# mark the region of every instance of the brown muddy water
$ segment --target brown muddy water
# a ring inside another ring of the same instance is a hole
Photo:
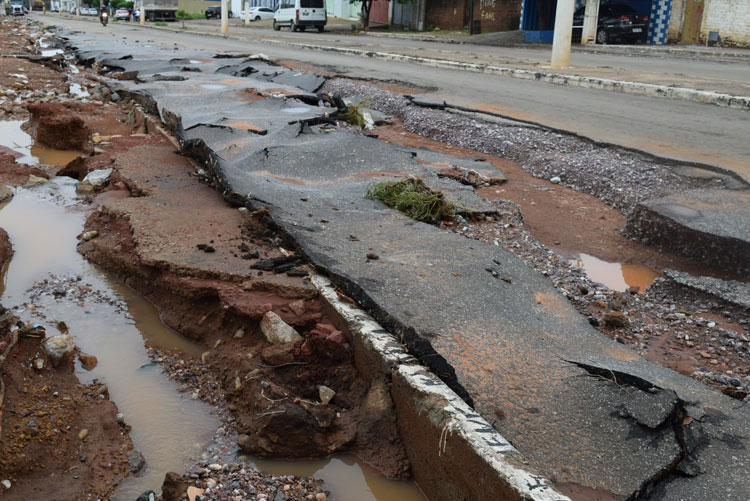
[[[570,264],[576,267],[583,268],[587,275],[592,281],[600,283],[615,291],[627,291],[629,287],[633,286],[638,287],[641,292],[662,274],[642,264],[632,263],[615,263],[607,262],[590,255],[582,253],[577,257],[569,260]]]
[[[81,151],[71,150],[58,150],[52,149],[40,144],[35,144],[30,136],[20,128],[24,121],[5,121],[0,123],[0,145],[5,146],[17,152],[22,155],[16,162],[34,165],[40,164],[49,165],[56,165],[63,166],[81,154]]]
[[[77,239],[90,208],[77,204],[74,179],[54,176],[49,182],[15,189],[13,198],[0,208],[0,226],[8,232],[14,251],[13,259],[4,271],[0,285],[3,304],[23,319],[44,325],[49,335],[57,334],[57,322],[65,322],[81,351],[98,357],[98,365],[89,373],[77,363],[76,374],[83,383],[99,380],[108,386],[110,395],[131,428],[130,434],[134,445],[146,458],[147,466],[140,476],[126,478],[115,492],[113,499],[131,501],[148,489],[159,491],[166,471],[181,471],[196,459],[205,457],[207,447],[213,440],[220,421],[212,407],[176,390],[176,385],[161,372],[160,367],[149,360],[146,345],[197,355],[204,349],[164,325],[155,306],[133,291],[117,278],[83,259],[76,251]],[[262,460],[246,456],[239,458],[268,473],[314,476],[323,480],[333,500],[422,501],[425,497],[413,482],[389,480],[354,456],[343,455],[325,459],[296,461]],[[64,165],[79,152],[61,152],[37,147],[20,128],[21,122],[0,122],[0,143],[24,155],[19,161],[32,164]],[[39,286],[46,279],[59,289],[85,283],[98,294],[89,296],[71,292],[56,298],[49,286]],[[234,447],[233,441],[224,445]]]

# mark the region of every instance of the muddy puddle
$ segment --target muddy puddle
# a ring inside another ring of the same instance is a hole
[[[644,265],[635,263],[616,263],[607,262],[590,255],[582,253],[577,257],[569,260],[570,264],[575,267],[583,268],[588,276],[592,281],[600,283],[615,291],[626,291],[631,287],[638,287],[641,292],[662,274]]]
[[[76,235],[81,232],[86,214],[74,204],[75,180],[59,177],[31,189],[19,188],[10,202],[0,212],[0,224],[9,234],[15,253],[5,276],[3,303],[23,319],[42,324],[50,335],[56,335],[58,322],[65,322],[81,350],[97,357],[99,363],[90,373],[77,365],[76,374],[83,383],[97,379],[108,386],[110,395],[132,428],[131,437],[135,446],[149,463],[140,477],[128,477],[117,490],[115,499],[132,500],[149,488],[158,489],[167,471],[182,471],[186,461],[197,456],[213,435],[220,422],[210,406],[175,391],[174,384],[148,358],[145,343],[162,348],[178,349],[195,354],[201,349],[164,326],[155,307],[129,289],[122,283],[82,259],[76,251]],[[80,285],[99,292],[93,296],[80,291]],[[37,285],[46,279],[47,285]]]

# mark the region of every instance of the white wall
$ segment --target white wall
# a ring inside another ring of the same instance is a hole
[[[704,0],[705,4],[701,30],[701,39],[705,40],[708,36],[709,31],[717,31],[724,41],[728,40],[739,45],[750,46],[750,0]]]

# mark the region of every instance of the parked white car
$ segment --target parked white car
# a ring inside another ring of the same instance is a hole
[[[274,15],[274,10],[270,8],[266,7],[251,7],[249,10],[249,21],[255,21],[273,19]],[[243,9],[240,14],[240,19],[244,21],[246,12]]]
[[[114,18],[117,20],[124,20],[129,21],[130,17],[130,12],[126,9],[118,9],[115,13]]]
[[[274,18],[273,27],[276,31],[280,30],[281,26],[289,26],[292,31],[305,31],[307,27],[315,27],[319,32],[323,32],[327,21],[327,16],[325,0],[280,0],[279,8],[275,11]]]

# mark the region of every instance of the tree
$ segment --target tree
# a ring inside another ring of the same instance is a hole
[[[361,0],[361,8],[360,13],[361,24],[363,30],[367,30],[369,26],[369,19],[372,6],[374,0]],[[395,0],[397,3],[402,4],[412,3],[414,0]],[[349,4],[357,4],[360,0],[349,0]],[[385,0],[390,1],[392,0]]]
[[[187,12],[184,10],[180,9],[175,12],[175,14],[176,18],[181,20],[182,22],[182,28],[185,29],[185,20],[188,16]]]

